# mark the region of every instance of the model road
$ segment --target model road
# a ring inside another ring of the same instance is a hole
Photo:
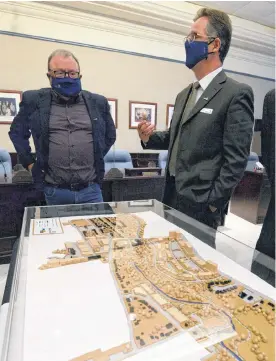
[[[151,282],[144,274],[135,263],[134,266],[143,276],[153,287],[168,298],[175,301],[180,302],[191,304],[212,305],[209,303],[208,303],[193,301],[180,300],[175,298],[168,295]],[[234,357],[239,361],[245,361],[242,359],[225,345],[222,341],[221,344],[220,342],[221,346],[225,348],[228,352],[230,352],[233,357]],[[231,318],[226,312],[222,311],[230,320],[231,323],[235,331],[235,327],[233,323]]]
[[[207,302],[192,301],[180,300],[176,298],[172,297],[168,295],[148,279],[143,272],[136,263],[133,262],[133,266],[138,272],[142,274],[145,279],[156,289],[162,294],[166,297],[174,301],[188,304],[192,304],[207,305],[211,306],[211,303]],[[110,237],[109,248],[109,256],[108,256],[111,272],[116,285],[117,291],[122,299],[124,295],[123,296],[118,288],[116,277],[111,266],[113,262],[112,259],[112,237]],[[134,352],[139,350],[136,345],[134,339],[133,331],[131,322],[126,308],[124,303],[124,308],[126,313],[129,327],[130,337],[132,345]],[[223,342],[220,342],[220,345],[226,349],[236,360],[241,361],[245,361],[242,359],[225,345]],[[233,323],[231,318],[225,311],[221,310],[223,314],[228,317],[235,331],[235,327]],[[156,268],[156,258],[157,258],[155,246],[151,243],[154,249],[154,264]],[[158,306],[158,311],[168,318],[168,315],[162,310],[160,306]],[[131,240],[130,242],[130,247],[132,248]],[[197,281],[203,282],[202,281],[197,279]],[[175,324],[175,319],[173,323]],[[131,355],[132,353],[127,354]]]

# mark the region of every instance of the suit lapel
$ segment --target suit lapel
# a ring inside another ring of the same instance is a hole
[[[198,112],[205,107],[218,92],[222,89],[223,85],[222,85],[226,80],[226,75],[223,70],[216,76],[203,93],[199,99],[189,115],[183,124],[184,124],[192,119]]]
[[[97,139],[96,135],[97,133],[98,117],[99,117],[96,106],[96,102],[95,99],[92,98],[88,92],[84,91],[82,93],[88,112],[92,125],[93,134],[93,138],[96,139]]]
[[[49,153],[49,121],[50,117],[51,101],[51,89],[49,88],[40,90],[37,107],[39,110],[40,121],[41,135],[41,143],[44,154],[48,155]]]
[[[178,104],[176,104],[175,110],[175,114],[179,115],[178,116],[177,119],[174,120],[175,125],[171,130],[171,139],[174,140],[175,136],[177,133],[179,127],[183,112],[187,102],[190,92],[191,92],[192,84],[190,84],[183,92],[183,93],[180,98]]]

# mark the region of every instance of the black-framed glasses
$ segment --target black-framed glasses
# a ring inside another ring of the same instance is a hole
[[[65,78],[67,76],[70,78],[75,79],[80,77],[80,72],[74,71],[69,71],[69,72],[58,70],[54,71],[56,70],[50,70],[50,71],[54,76],[56,78]]]
[[[196,32],[191,32],[191,33],[187,35],[184,39],[184,41],[192,42],[195,41],[199,40],[199,38],[203,38],[212,39],[212,40],[216,39],[216,36],[207,36],[202,34],[194,33]]]

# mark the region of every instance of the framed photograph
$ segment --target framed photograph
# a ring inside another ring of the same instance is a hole
[[[166,119],[166,125],[168,130],[170,127],[171,122],[174,110],[174,105],[172,104],[167,104]]]
[[[140,102],[136,101],[130,101],[129,104],[129,128],[132,129],[137,129],[138,125],[141,121],[147,121],[152,124],[156,126],[157,118],[157,103]]]
[[[17,114],[19,110],[19,106],[21,99],[22,95],[22,91],[10,90],[0,90],[0,124],[11,124],[13,120],[13,119]]]
[[[116,129],[118,125],[117,122],[117,106],[118,102],[117,99],[109,98],[107,99],[110,107],[110,112],[115,124]]]

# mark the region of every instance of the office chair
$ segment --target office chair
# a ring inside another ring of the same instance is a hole
[[[104,158],[105,166],[105,173],[106,173],[112,168],[122,169],[129,168],[133,168],[133,165],[130,153],[128,151],[124,150],[115,150],[111,149],[106,155]]]
[[[12,166],[11,157],[9,153],[5,149],[1,148],[0,149],[0,182],[12,183]]]
[[[165,169],[166,167],[168,155],[168,151],[166,149],[165,151],[161,151],[159,154],[158,160],[158,164],[159,168]]]

